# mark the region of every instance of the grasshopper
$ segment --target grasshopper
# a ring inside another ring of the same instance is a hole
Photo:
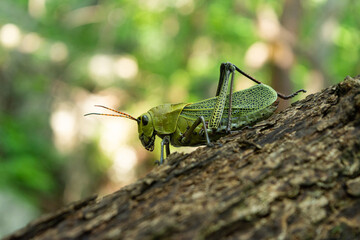
[[[153,151],[155,139],[156,135],[162,139],[161,144],[161,154],[160,161],[156,161],[160,166],[164,161],[164,146],[166,149],[166,156],[170,155],[170,142],[174,147],[183,146],[197,146],[202,145],[213,146],[212,142],[229,133],[254,124],[271,116],[277,108],[277,98],[288,99],[292,98],[300,92],[307,92],[301,89],[292,94],[287,96],[277,92],[275,90],[250,76],[231,63],[222,63],[220,67],[220,74],[219,81],[215,97],[192,103],[166,104],[160,105],[150,109],[149,111],[136,118],[128,114],[99,105],[94,106],[101,107],[117,113],[118,114],[89,113],[85,115],[100,115],[122,117],[136,121],[138,125],[139,138],[143,146],[149,151]],[[233,92],[234,71],[237,71],[256,83],[256,85],[244,90]],[[230,84],[230,90],[228,90]]]

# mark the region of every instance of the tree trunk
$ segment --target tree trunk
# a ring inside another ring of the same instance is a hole
[[[272,55],[272,61],[270,62],[271,76],[271,86],[279,92],[283,93],[287,95],[291,94],[294,90],[291,81],[290,73],[295,61],[295,57],[294,50],[295,39],[299,39],[299,30],[301,26],[303,11],[303,1],[299,0],[285,0],[284,2],[282,14],[280,18],[280,25],[282,29],[276,39],[271,43]],[[288,101],[281,101],[278,108],[282,110],[290,105]],[[286,37],[283,36],[286,34]]]
[[[360,239],[360,77],[354,79],[347,77],[344,81],[295,103],[285,110],[254,126],[222,138],[214,148],[200,148],[189,154],[171,154],[164,165],[155,168],[144,178],[112,194],[102,198],[93,197],[67,206],[55,213],[42,217],[4,239],[193,239]]]

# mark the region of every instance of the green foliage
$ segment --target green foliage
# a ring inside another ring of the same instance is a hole
[[[37,196],[49,194],[55,194],[59,189],[52,174],[55,174],[58,166],[57,157],[54,153],[55,149],[44,139],[39,138],[38,134],[33,134],[30,129],[32,129],[31,123],[22,122],[16,121],[12,118],[8,116],[2,116],[0,119],[0,166],[0,189],[5,188],[9,188],[15,190],[19,194],[38,205],[40,200]]]

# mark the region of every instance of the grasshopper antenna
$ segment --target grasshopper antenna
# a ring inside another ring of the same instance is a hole
[[[289,95],[285,95],[281,93],[277,92],[278,97],[279,97],[286,100],[292,98],[298,94],[298,93],[302,92],[306,93],[306,90],[302,89],[299,90],[294,93]],[[262,82],[257,80],[237,67],[236,65],[232,65],[235,67],[236,71],[237,71],[251,80],[258,84],[262,84]]]
[[[95,107],[99,107],[107,109],[114,112],[119,113],[117,114],[111,114],[95,113],[89,113],[84,115],[84,116],[93,115],[100,115],[107,116],[122,117],[127,118],[133,120],[137,121],[135,122],[140,122],[140,120],[135,118],[132,116],[126,113],[121,112],[104,106],[100,105],[95,105]]]

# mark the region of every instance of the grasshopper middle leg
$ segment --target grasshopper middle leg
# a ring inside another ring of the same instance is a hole
[[[201,124],[203,125],[203,129],[205,136],[207,144],[207,146],[212,147],[213,145],[210,141],[210,139],[208,135],[206,124],[205,120],[203,116],[201,116],[197,118],[197,119],[192,125],[184,134],[183,138],[180,140],[184,143],[186,143],[191,140],[192,135],[194,131],[199,124]]]
[[[204,117],[200,116],[202,117],[197,118],[197,119],[192,125],[184,134],[184,135],[181,140],[184,144],[185,143],[191,140],[192,135],[194,131],[199,124],[203,124],[203,129],[205,136],[207,144],[207,146],[212,147],[213,145],[210,141],[210,139],[208,135],[206,124]],[[166,149],[166,156],[167,158],[170,154],[170,150],[169,146],[170,142],[170,138],[169,136],[165,136],[162,141],[161,144],[161,154],[160,161],[155,161],[155,164],[162,165],[164,161],[164,146]]]

